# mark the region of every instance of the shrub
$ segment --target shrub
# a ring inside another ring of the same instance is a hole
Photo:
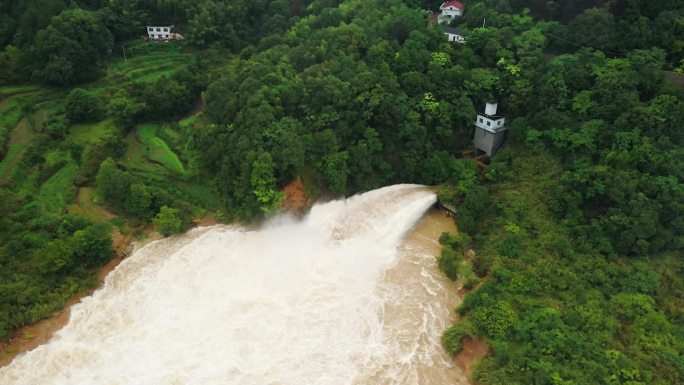
[[[458,272],[461,260],[460,254],[448,246],[444,246],[442,249],[440,254],[437,258],[438,267],[445,273],[450,280],[455,281],[459,276]]]
[[[487,336],[497,339],[501,339],[505,338],[518,321],[517,315],[509,303],[504,301],[499,301],[490,306],[480,307],[471,314],[476,325],[480,330],[484,331]]]
[[[51,138],[58,139],[64,138],[68,132],[68,128],[61,119],[58,119],[53,117],[46,121],[44,125],[44,129]]]
[[[86,90],[79,88],[74,88],[68,95],[66,99],[66,115],[70,122],[77,123],[96,119],[100,112],[99,102],[98,98]]]
[[[480,282],[478,278],[476,277],[472,277],[472,276],[467,278],[465,284],[464,282],[463,288],[467,290],[471,290]]]
[[[458,241],[457,236],[447,232],[444,232],[440,235],[439,240],[439,244],[449,246],[455,249],[458,247]]]
[[[93,225],[77,231],[73,234],[69,241],[69,245],[73,253],[73,260],[88,267],[93,267],[101,265],[110,259],[113,255],[111,234],[107,225]]]
[[[477,276],[482,278],[487,275],[493,263],[494,258],[488,255],[477,254],[473,260],[473,270]]]
[[[184,222],[180,210],[166,206],[162,206],[159,212],[153,220],[153,222],[157,230],[165,236],[167,236],[181,232],[184,228]]]
[[[444,347],[449,354],[454,355],[458,354],[462,348],[462,338],[464,337],[464,333],[459,324],[455,324],[448,328],[442,336],[441,340]]]
[[[473,326],[467,319],[457,321],[459,322],[449,327],[442,336],[441,340],[442,344],[447,352],[452,355],[456,355],[461,351],[463,338],[467,336],[474,338],[475,334]]]

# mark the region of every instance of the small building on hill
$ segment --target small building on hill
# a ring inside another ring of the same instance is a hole
[[[498,150],[503,143],[505,138],[505,132],[508,128],[505,124],[505,117],[497,114],[497,102],[487,102],[484,113],[478,113],[475,124],[474,145],[476,152],[483,153],[492,156]]]
[[[448,1],[443,3],[440,7],[441,12],[438,18],[438,23],[448,23],[458,17],[462,16],[464,8],[464,5],[458,1]]]
[[[163,41],[171,40],[182,40],[183,36],[177,33],[173,33],[172,30],[175,27],[172,25],[163,25],[159,26],[147,26],[148,40],[165,40]]]
[[[455,27],[442,26],[441,28],[444,33],[447,37],[449,42],[451,42],[461,44],[465,43],[465,38],[463,33],[459,28]]]

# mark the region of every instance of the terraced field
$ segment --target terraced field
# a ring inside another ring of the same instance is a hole
[[[5,183],[11,175],[13,170],[17,163],[21,158],[24,152],[35,136],[35,134],[31,129],[27,118],[23,118],[11,132],[8,145],[7,144],[8,150],[6,155],[0,163],[0,183]]]
[[[27,162],[30,146],[39,138],[44,138],[43,125],[52,117],[63,117],[65,110],[65,101],[69,90],[44,88],[32,85],[0,87],[0,184],[9,185],[19,197],[31,197],[45,210],[56,213],[67,211],[87,218],[94,222],[108,221],[116,216],[93,201],[92,178],[84,187],[75,185],[83,182],[83,175],[79,174],[79,158],[84,148],[106,137],[119,135],[121,131],[111,119],[69,125],[66,138],[60,138],[61,143],[69,145],[58,148],[61,163],[55,163],[56,169],[45,180],[45,170]],[[176,151],[184,141],[184,132],[196,124],[201,114],[201,105],[178,123],[150,123],[140,124],[124,137],[125,155],[119,159],[131,174],[151,185],[157,186],[179,199],[195,204],[199,207],[219,208],[219,200],[211,188],[191,182],[185,165]],[[194,55],[181,52],[181,48],[170,45],[147,45],[134,42],[127,46],[127,60],[117,59],[109,64],[103,77],[94,82],[78,86],[100,97],[104,109],[108,98],[118,90],[138,82],[151,82],[170,74],[181,66],[190,62]],[[169,178],[174,180],[174,184],[169,184]]]
[[[76,194],[76,188],[73,183],[75,175],[79,168],[76,163],[71,162],[61,169],[41,186],[37,197],[35,201],[47,210],[53,212],[61,212],[74,198]]]
[[[116,128],[110,118],[102,121],[94,123],[88,123],[73,125],[70,130],[70,137],[79,142],[94,142],[106,135],[115,133]]]
[[[116,216],[101,206],[96,204],[93,200],[93,188],[89,187],[83,187],[78,190],[76,201],[72,204],[68,206],[68,212],[82,216],[96,223],[102,223],[117,217]]]
[[[177,155],[171,150],[166,142],[157,136],[158,125],[152,124],[139,124],[134,132],[135,138],[129,138],[129,146],[126,159],[132,167],[148,171],[152,171],[159,168],[144,163],[151,163],[162,166],[171,173],[179,175],[183,175],[185,171],[184,167]],[[136,145],[135,141],[139,142]]]

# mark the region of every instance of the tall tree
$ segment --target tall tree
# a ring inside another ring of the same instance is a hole
[[[96,79],[101,74],[104,58],[112,50],[113,38],[110,32],[92,12],[80,9],[72,9],[64,11],[54,18],[48,26],[38,32],[35,42],[25,57],[25,63],[31,69],[32,75],[36,80],[50,84],[61,85],[73,84]]]

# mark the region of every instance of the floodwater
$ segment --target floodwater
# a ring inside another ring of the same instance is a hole
[[[123,262],[107,277],[104,287],[72,307],[70,321],[51,341],[21,356],[0,370],[1,385],[66,384],[130,385],[221,384],[259,385],[468,384],[461,372],[444,353],[438,340],[450,322],[457,300],[455,287],[436,269],[434,257],[439,251],[437,240],[442,231],[455,231],[453,222],[430,208],[435,203],[435,194],[424,186],[396,185],[338,201],[315,205],[303,221],[281,216],[258,230],[222,225],[195,229],[184,235],[148,244]]]

